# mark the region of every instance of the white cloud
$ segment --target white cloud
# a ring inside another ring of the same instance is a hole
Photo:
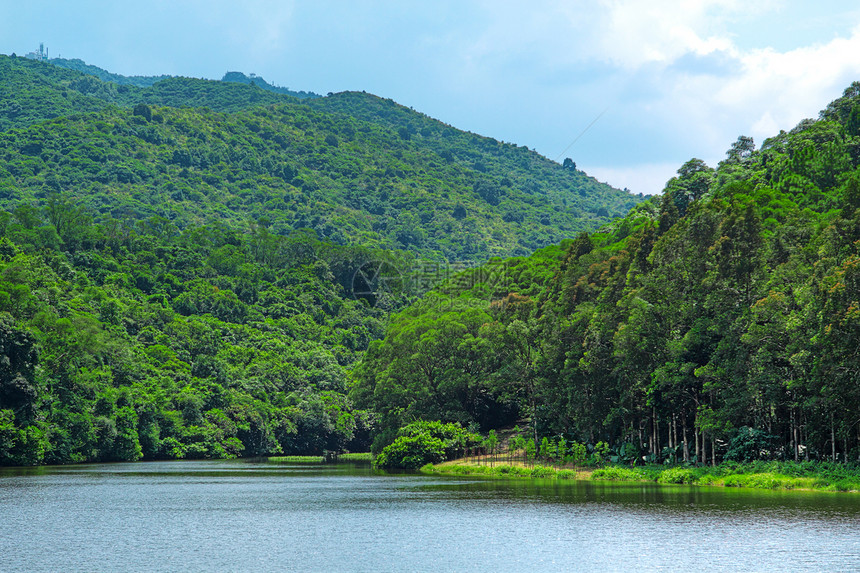
[[[737,18],[747,17],[772,8],[774,1],[749,2],[734,0],[700,0],[696,1],[658,0],[602,0],[603,16],[597,29],[596,44],[599,48],[595,56],[608,59],[614,64],[624,68],[635,68],[648,63],[663,63],[668,64],[689,53],[704,55],[717,51],[730,51],[734,47],[726,24]]]
[[[789,130],[804,118],[814,117],[852,81],[860,78],[860,24],[846,37],[833,37],[815,44],[782,51],[770,49],[741,50],[726,33],[709,35],[712,25],[705,22],[712,8],[739,14],[746,7],[734,2],[710,2],[697,4],[696,9],[679,15],[666,9],[667,2],[655,0],[655,5],[644,7],[637,2],[606,2],[611,18],[610,34],[605,42],[620,70],[637,78],[630,90],[640,99],[627,98],[627,105],[635,106],[627,115],[636,118],[640,130],[653,129],[652,145],[668,144],[677,147],[669,152],[701,157],[714,164],[739,134],[752,135],[758,143],[784,129]],[[613,184],[634,188],[633,175],[649,182],[650,192],[654,192],[666,173],[652,166],[645,168],[634,164],[632,168],[603,171]],[[648,134],[641,132],[639,146],[647,145]],[[626,39],[612,48],[618,38]],[[675,65],[686,60],[685,66]]]
[[[770,49],[751,52],[742,56],[743,72],[716,95],[716,103],[734,107],[749,106],[757,111],[752,118],[751,128],[761,136],[772,135],[774,123],[787,130],[803,118],[816,116],[818,111],[841,92],[851,81],[860,78],[860,61],[856,56],[860,51],[860,25],[847,38],[837,37],[826,43],[804,47],[781,53]]]
[[[514,56],[532,64],[510,69],[517,83],[533,88],[528,101],[569,102],[544,129],[544,141],[550,132],[574,134],[607,104],[612,111],[570,152],[584,168],[615,185],[649,193],[659,192],[683,160],[698,156],[713,166],[740,134],[753,136],[758,144],[807,117],[813,117],[860,74],[860,25],[852,29],[843,23],[860,20],[858,12],[835,6],[815,35],[805,37],[805,45],[758,48],[768,40],[751,41],[750,34],[767,29],[770,39],[787,37],[774,30],[799,28],[797,5],[789,0],[748,1],[744,0],[603,0],[596,2],[539,0],[527,11],[519,4],[496,2],[486,8],[492,11],[484,28],[471,39],[464,85],[477,90],[480,84],[497,82]],[[535,136],[530,142],[550,151],[563,146],[556,135],[555,145],[548,145]],[[497,83],[497,92],[520,87],[511,82],[508,86]],[[684,157],[676,164],[665,162],[667,157]],[[518,112],[538,118],[535,110]],[[834,36],[837,21],[843,36]]]
[[[813,117],[855,79],[860,78],[860,61],[855,57],[860,51],[860,27],[856,27],[848,38],[838,37],[824,43],[783,52],[767,49],[744,52],[731,48],[736,67],[735,72],[724,75],[694,75],[676,72],[668,68],[661,71],[657,81],[670,87],[654,99],[654,111],[679,133],[694,137],[690,155],[713,157],[720,155],[739,134],[752,135],[758,142],[777,134],[780,129],[790,130],[803,118]]]

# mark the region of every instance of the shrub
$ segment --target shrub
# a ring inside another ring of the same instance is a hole
[[[429,463],[437,463],[456,457],[467,449],[481,444],[481,436],[466,430],[456,423],[443,424],[438,421],[418,421],[398,429],[398,437],[377,456],[376,465],[383,468],[417,469]]]
[[[445,443],[441,440],[426,434],[421,434],[414,436],[400,436],[391,444],[385,447],[381,453],[377,456],[376,465],[383,468],[393,468],[416,469],[430,463],[439,463],[445,459]]]
[[[553,468],[542,466],[535,466],[531,472],[531,476],[537,478],[550,478],[554,476],[556,472]]]
[[[625,468],[615,467],[609,467],[595,470],[592,474],[592,480],[611,481],[639,481],[642,479],[643,475],[637,471]]]
[[[696,472],[689,468],[674,467],[662,471],[657,479],[658,483],[675,484],[687,484],[694,483],[696,479]]]

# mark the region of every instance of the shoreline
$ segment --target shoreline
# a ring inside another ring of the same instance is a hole
[[[538,465],[528,466],[521,462],[482,464],[472,458],[447,461],[437,464],[427,464],[419,469],[422,474],[476,476],[524,479],[547,479],[626,482],[631,483],[654,483],[666,485],[685,485],[770,490],[851,493],[860,493],[860,475],[856,475],[846,468],[842,471],[821,464],[818,468],[801,466],[804,475],[790,475],[779,471],[779,464],[775,462],[771,464],[776,471],[757,471],[756,464],[728,466],[642,466],[638,467],[608,466],[601,468],[565,468]]]

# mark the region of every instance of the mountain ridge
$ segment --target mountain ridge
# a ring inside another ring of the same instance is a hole
[[[642,198],[601,184],[580,171],[558,165],[529,150],[459,130],[386,99],[356,91],[302,101],[243,84],[169,77],[146,88],[118,86],[43,63],[0,58],[6,81],[22,85],[17,97],[49,102],[41,116],[20,114],[4,118],[23,131],[2,135],[5,155],[13,159],[0,176],[0,186],[6,189],[0,203],[10,209],[22,201],[38,202],[47,191],[90,189],[85,199],[96,213],[118,213],[124,207],[134,217],[165,216],[180,227],[223,216],[235,222],[266,216],[279,234],[310,226],[324,239],[420,252],[427,256],[464,260],[523,254],[621,215]],[[83,118],[70,110],[73,106],[100,116]],[[87,148],[93,141],[101,141],[102,152]],[[55,141],[51,129],[64,133],[63,141]],[[79,167],[71,177],[70,153]],[[245,201],[251,192],[261,200]],[[37,125],[45,118],[54,123]],[[56,100],[57,112],[49,111]]]

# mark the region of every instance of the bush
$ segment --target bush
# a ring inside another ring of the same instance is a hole
[[[455,423],[443,424],[438,421],[418,421],[403,427],[398,432],[398,437],[377,456],[376,465],[383,468],[417,469],[429,463],[438,463],[459,456],[467,449],[481,444],[482,440],[481,436],[463,429],[460,425]]]
[[[532,469],[531,473],[531,477],[538,478],[549,478],[554,477],[556,471],[552,468],[541,466],[537,466]]]
[[[381,453],[377,456],[376,465],[383,468],[393,468],[416,469],[430,463],[439,463],[445,459],[445,445],[443,441],[427,434],[422,434],[415,436],[400,436],[391,444],[385,447]]]
[[[617,467],[609,467],[595,470],[592,474],[592,480],[609,481],[641,481],[644,475],[635,470]]]
[[[675,484],[690,484],[695,482],[697,478],[695,471],[689,468],[674,467],[662,471],[657,479],[658,483]]]

